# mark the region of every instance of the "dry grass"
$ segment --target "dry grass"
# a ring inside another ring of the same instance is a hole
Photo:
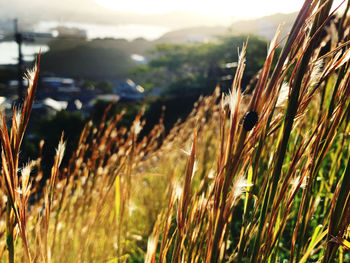
[[[40,157],[18,172],[18,154],[33,102],[39,69],[28,75],[30,85],[23,108],[15,111],[10,128],[6,125],[5,117],[1,115],[0,136],[2,147],[1,201],[0,248],[1,262],[115,262],[136,261],[144,257],[146,262],[285,262],[346,262],[350,261],[348,234],[350,215],[350,122],[349,18],[344,15],[337,18],[337,25],[331,19],[330,8],[332,1],[316,1],[306,0],[298,16],[275,66],[272,62],[281,37],[277,31],[251,95],[242,93],[241,79],[244,72],[246,43],[242,48],[231,92],[227,95],[220,94],[217,88],[212,96],[200,98],[186,121],[178,123],[166,137],[161,120],[147,137],[139,140],[139,134],[144,124],[141,111],[130,128],[116,128],[123,114],[107,120],[107,111],[98,128],[88,123],[83,131],[77,148],[67,167],[60,167],[64,151],[63,135],[58,146],[50,178],[42,190],[39,184],[42,174]],[[332,49],[327,54],[321,54],[322,47],[328,41]],[[250,116],[249,112],[258,114],[257,124]],[[29,196],[37,200],[28,206]],[[320,33],[324,30],[328,33],[324,36]],[[35,177],[29,177],[33,169]]]

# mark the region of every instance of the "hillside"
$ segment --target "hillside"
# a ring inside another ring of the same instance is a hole
[[[56,40],[49,43],[50,51],[42,55],[42,68],[44,71],[51,72],[57,75],[78,78],[84,78],[97,80],[102,79],[123,79],[127,77],[129,71],[138,65],[129,57],[133,54],[144,54],[153,47],[153,43],[142,38],[129,41],[122,39],[96,39],[91,41],[81,40],[68,40],[64,39],[60,40]]]
[[[228,33],[228,28],[223,26],[202,26],[198,27],[192,27],[171,31],[165,34],[155,41],[161,43],[186,43],[209,42],[214,40],[218,36],[223,35]]]
[[[214,41],[218,36],[227,35],[255,35],[263,38],[267,40],[272,40],[278,26],[282,24],[282,36],[285,36],[290,30],[297,14],[298,13],[291,13],[289,14],[276,14],[255,19],[249,20],[239,20],[227,27],[221,26],[205,26],[189,27],[168,32],[158,39],[156,42],[161,43],[188,43],[209,42]]]
[[[292,25],[292,21],[296,14],[276,14],[274,15],[260,18],[255,20],[237,21],[229,27],[217,26],[203,26],[189,27],[168,32],[158,39],[154,41],[150,41],[140,38],[130,41],[123,39],[96,39],[89,41],[82,39],[76,39],[72,40],[62,39],[54,40],[49,43],[50,51],[43,55],[42,62],[42,69],[60,75],[78,78],[101,79],[122,79],[127,77],[130,70],[134,69],[137,65],[129,58],[133,54],[138,54],[149,57],[150,51],[154,49],[155,45],[163,43],[174,44],[198,44],[210,42],[215,42],[221,36],[255,35],[263,39],[271,40],[279,24],[284,24],[283,30],[281,36],[286,36]]]
[[[240,21],[234,23],[229,27],[229,31],[233,34],[253,34],[271,40],[273,37],[278,26],[283,24],[282,31],[282,36],[287,34],[290,30],[297,15],[297,13],[292,13],[288,14],[276,14],[255,19],[252,20]]]

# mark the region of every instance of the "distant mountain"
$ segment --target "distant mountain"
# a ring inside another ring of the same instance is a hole
[[[155,41],[157,42],[164,43],[180,43],[178,44],[185,43],[200,43],[213,41],[217,37],[229,33],[227,27],[221,26],[216,26],[212,27],[208,26],[203,26],[199,27],[191,27],[178,30],[171,31],[165,34]]]
[[[250,20],[243,20],[235,22],[226,28],[222,25],[228,25],[227,21],[227,17],[212,16],[187,12],[177,11],[164,14],[152,14],[146,15],[123,12],[107,9],[99,5],[93,0],[33,0],[29,1],[17,0],[11,0],[2,5],[0,12],[0,30],[4,33],[9,32],[13,32],[13,24],[9,19],[19,18],[20,30],[34,30],[36,23],[43,21],[56,21],[73,22],[114,25],[129,25],[136,24],[160,26],[174,30],[161,37],[160,41],[181,43],[188,42],[202,42],[207,41],[218,35],[224,34],[228,32],[235,35],[240,34],[253,34],[258,35],[267,39],[271,39],[278,25],[285,22],[283,33],[286,33],[290,28],[295,18],[297,13],[289,14],[278,14]]]
[[[136,54],[140,56],[145,56],[147,60],[152,55],[148,51],[154,49],[155,45],[161,43],[173,43],[186,44],[211,42],[216,41],[219,36],[250,34],[254,34],[266,39],[270,40],[274,34],[277,27],[280,23],[285,23],[285,29],[291,27],[295,14],[278,14],[249,21],[242,21],[236,22],[229,27],[215,26],[209,26],[191,27],[172,31],[165,34],[155,41],[151,41],[141,38],[130,41],[123,39],[99,39],[87,40],[83,38],[57,39],[49,42],[49,51],[42,55],[42,71],[53,72],[60,76],[67,76],[77,78],[88,78],[96,80],[111,79],[122,79],[128,76],[129,72],[135,68],[138,64],[130,58]],[[283,32],[281,37],[287,36]]]
[[[227,35],[255,35],[267,40],[271,40],[274,36],[278,26],[282,24],[282,30],[281,37],[286,36],[292,26],[297,15],[297,13],[292,13],[290,14],[276,14],[251,20],[242,20],[235,22],[228,27],[220,26],[210,26],[188,27],[182,29],[171,31],[165,34],[155,41],[159,43],[176,43],[180,44],[187,43],[200,43],[214,41],[218,36]]]
[[[131,58],[133,54],[137,54],[144,55],[154,47],[153,42],[140,38],[130,41],[123,39],[95,39],[90,41],[78,39],[59,39],[49,42],[49,51],[43,54],[41,58],[41,70],[55,73],[55,75],[60,76],[98,80],[109,79],[123,79],[127,77],[129,71],[134,69],[138,64]]]
[[[275,34],[278,26],[282,24],[282,36],[286,35],[290,30],[293,24],[298,13],[283,14],[279,13],[280,14],[276,14],[255,19],[252,20],[238,21],[234,23],[229,27],[229,31],[234,35],[241,34],[253,34],[264,38],[268,40],[271,40]]]

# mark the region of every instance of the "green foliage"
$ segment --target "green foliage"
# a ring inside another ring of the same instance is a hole
[[[121,39],[98,39],[90,41],[86,41],[81,39],[69,40],[59,39],[49,43],[50,50],[46,53],[42,55],[42,70],[52,72],[58,75],[80,78],[84,78],[96,80],[111,79],[124,79],[128,74],[128,72],[136,67],[136,63],[131,60],[130,55],[134,53],[143,54],[152,47],[152,43],[143,39],[137,39],[133,41],[129,41]]]
[[[123,118],[120,122],[119,125],[129,127],[132,123],[135,117],[142,107],[142,104],[138,103],[130,102],[121,103],[117,102],[119,103],[113,103],[107,114],[107,119],[109,119],[118,114],[122,112],[124,112],[124,114]],[[95,123],[99,123],[101,120],[103,116],[106,109],[111,103],[106,101],[100,100],[98,100],[95,104],[93,109],[92,118]]]
[[[58,51],[53,51],[43,55],[43,70],[55,72],[57,74],[73,77],[81,77],[99,79],[109,78],[113,76],[118,77],[124,77],[126,73],[131,67],[131,62],[128,56],[127,56],[120,51],[111,52],[111,50],[88,46],[90,45],[82,45],[69,49]]]
[[[217,43],[208,43],[192,45],[166,44],[158,44],[151,54],[153,58],[148,65],[141,66],[132,72],[138,82],[149,89],[156,88],[165,90],[166,94],[176,95],[191,94],[199,94],[203,93],[207,94],[213,91],[216,85],[221,84],[226,91],[230,86],[232,81],[232,76],[235,70],[232,68],[227,68],[226,64],[238,61],[238,50],[235,52],[246,40],[248,36],[231,37],[233,36],[220,37]],[[242,80],[244,86],[248,84],[249,80],[256,74],[263,64],[267,53],[267,43],[256,37],[250,36],[247,51],[247,64],[245,73]]]
[[[63,131],[65,136],[64,137],[67,142],[66,151],[63,161],[66,165],[74,150],[76,149],[80,134],[86,122],[81,113],[77,112],[72,113],[65,111],[61,111],[56,113],[53,117],[39,119],[33,129],[34,139],[31,141],[37,142],[39,138],[45,141],[43,152],[43,162],[45,166],[43,171],[49,172],[50,167],[52,166],[53,160],[55,153],[55,146],[58,142],[58,137],[59,139]],[[34,147],[29,144],[28,147]]]
[[[104,80],[102,81],[101,81],[96,84],[96,88],[104,93],[113,93],[114,89],[114,88],[113,84],[109,81],[108,80]]]

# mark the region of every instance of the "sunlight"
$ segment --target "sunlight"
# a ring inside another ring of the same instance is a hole
[[[179,11],[194,12],[208,15],[229,17],[246,18],[258,17],[276,13],[287,13],[294,12],[300,9],[304,1],[300,0],[283,1],[277,0],[268,0],[264,1],[258,0],[249,0],[245,1],[233,0],[221,0],[211,1],[189,0],[168,1],[160,0],[147,0],[149,1],[137,0],[122,1],[114,0],[94,0],[100,5],[106,8],[121,11],[145,14],[156,14],[174,11]]]

